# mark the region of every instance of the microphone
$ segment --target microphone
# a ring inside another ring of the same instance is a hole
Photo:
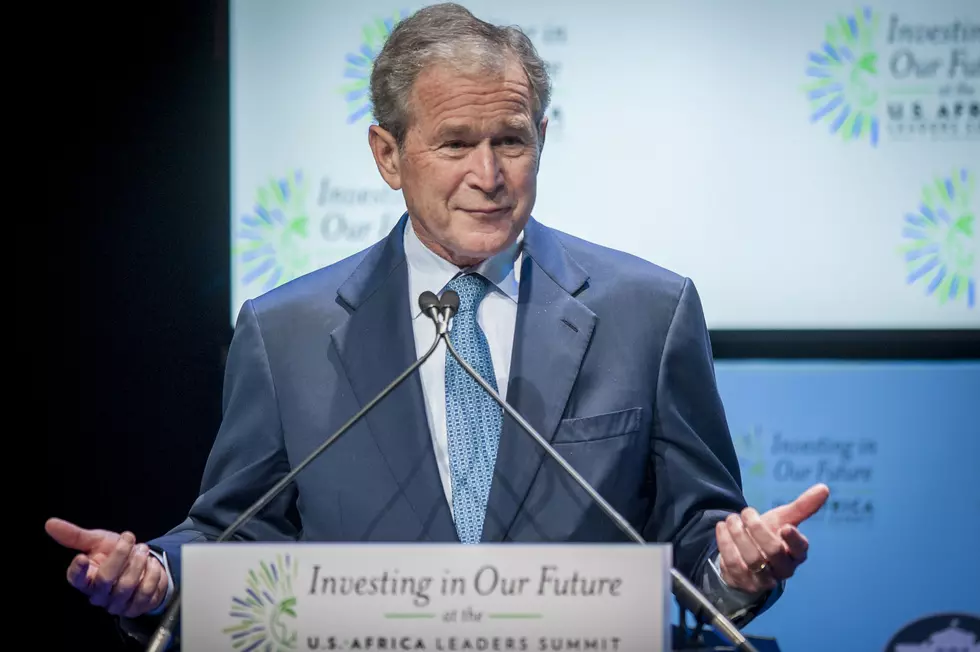
[[[430,291],[424,291],[419,298],[419,306],[423,313],[435,319],[433,315],[438,314],[438,312],[441,307],[440,301],[434,293]]]
[[[444,340],[448,351],[458,363],[536,442],[589,496],[616,525],[625,534],[636,543],[643,545],[647,543],[637,531],[511,406],[456,352],[448,335],[448,321],[458,311],[459,299],[457,292],[450,289],[443,293],[441,302],[443,310],[439,313],[439,319],[433,318],[437,325],[438,337]],[[728,619],[685,577],[675,568],[671,568],[672,586],[673,592],[700,621],[702,616],[743,652],[758,652],[732,622]]]
[[[222,532],[214,542],[219,543],[228,541],[238,530],[280,494],[294,479],[303,470],[396,388],[427,360],[437,348],[440,338],[438,333],[428,351],[417,360],[311,453],[256,501]],[[163,652],[171,641],[180,610],[180,594],[179,587],[175,587],[172,599],[146,649],[147,652]],[[440,305],[439,299],[430,290],[421,294],[418,300],[419,308],[433,319]]]
[[[458,295],[455,291],[450,289],[444,292],[442,296],[441,303],[444,310],[446,322],[458,311],[458,309],[460,300]]]

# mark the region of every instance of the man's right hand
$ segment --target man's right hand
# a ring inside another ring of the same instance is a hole
[[[105,607],[109,613],[133,618],[151,611],[158,607],[165,597],[169,586],[169,579],[163,565],[150,553],[146,544],[136,544],[134,535],[128,531],[121,534],[104,530],[83,529],[63,519],[51,518],[45,524],[46,532],[61,545],[79,552],[68,567],[67,578],[70,584],[87,596],[93,605]]]

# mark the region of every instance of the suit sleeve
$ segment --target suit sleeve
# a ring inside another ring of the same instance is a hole
[[[147,542],[153,550],[166,557],[172,581],[179,591],[181,579],[181,546],[186,543],[213,540],[246,509],[291,470],[285,449],[275,385],[259,322],[252,301],[247,301],[240,312],[227,360],[222,405],[223,415],[221,424],[205,468],[200,493],[183,522],[163,536]],[[238,540],[265,541],[290,541],[299,538],[300,530],[295,510],[296,488],[292,484],[240,529],[234,538]],[[124,629],[135,635],[152,623],[121,623]]]
[[[718,554],[714,530],[717,522],[745,508],[738,462],[716,380],[711,346],[700,298],[692,281],[685,279],[665,340],[658,377],[654,421],[653,461],[656,495],[652,512],[644,533],[648,540],[672,542],[674,566],[705,592],[721,611],[745,624],[773,601],[771,595],[749,596],[724,585],[711,563]]]

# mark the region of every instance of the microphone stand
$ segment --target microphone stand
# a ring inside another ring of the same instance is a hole
[[[425,312],[436,322],[437,338],[444,340],[448,351],[460,365],[537,443],[589,496],[625,535],[642,546],[648,544],[637,531],[512,407],[456,352],[448,335],[450,320],[458,308],[459,298],[455,291],[447,290],[442,297],[442,311],[433,310]],[[682,600],[699,620],[706,615],[708,621],[743,652],[758,652],[732,622],[728,619],[685,577],[676,568],[671,568],[672,588],[675,595]]]
[[[214,542],[219,543],[228,541],[240,528],[279,495],[295,477],[370,411],[378,403],[396,388],[422,365],[435,351],[441,339],[437,336],[428,351],[418,359],[326,440],[271,488],[222,532]],[[175,587],[172,599],[147,647],[145,652],[163,652],[170,643],[180,612],[180,587]],[[426,291],[419,296],[419,307],[432,318],[440,303],[434,293]]]

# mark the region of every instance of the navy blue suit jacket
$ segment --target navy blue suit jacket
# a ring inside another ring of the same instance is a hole
[[[691,281],[640,259],[555,231],[531,219],[526,227],[517,320],[507,399],[648,541],[672,542],[676,567],[699,584],[709,557],[716,552],[714,524],[745,507],[736,456],[715,382],[711,350],[699,297]],[[362,252],[284,285],[243,305],[228,356],[222,423],[204,473],[201,493],[183,524],[149,544],[167,553],[176,584],[180,584],[180,544],[213,538],[416,359],[402,233],[408,221],[404,215],[388,237]],[[298,476],[296,482],[238,533],[239,539],[268,541],[458,541],[436,465],[417,374],[404,383]],[[483,535],[485,542],[616,542],[628,540],[511,418],[505,416]]]

